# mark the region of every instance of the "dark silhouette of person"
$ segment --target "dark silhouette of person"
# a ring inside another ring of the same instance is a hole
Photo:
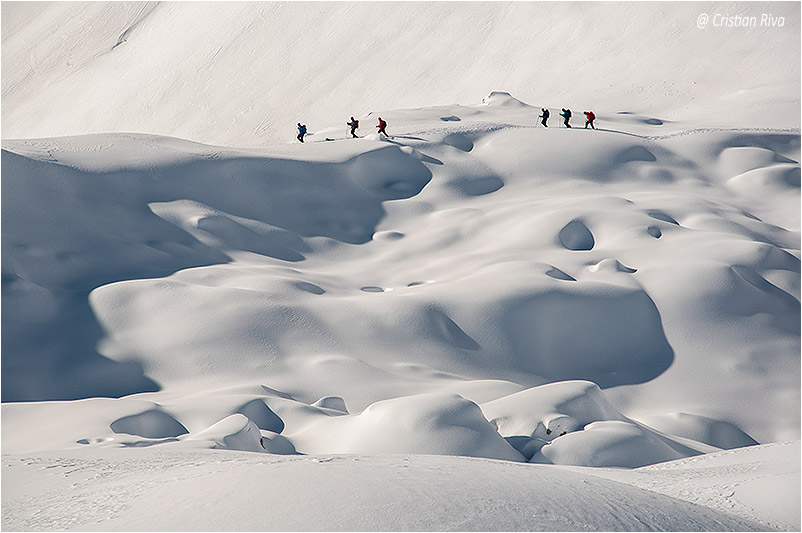
[[[545,108],[542,108],[542,114],[538,117],[543,119],[541,121],[544,126],[544,127],[548,127],[547,123],[548,117],[549,119],[550,114],[549,110]]]
[[[351,121],[346,124],[351,128],[350,132],[352,136],[352,138],[357,138],[355,131],[359,126],[359,122],[352,116]]]

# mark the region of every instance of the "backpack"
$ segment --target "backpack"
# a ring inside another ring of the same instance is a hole
[[[567,118],[571,118],[572,114],[571,110],[570,109],[566,109],[565,112],[565,117]]]
[[[383,129],[384,128],[385,128],[387,124],[386,121],[382,120],[380,121],[379,122],[379,127]]]
[[[302,125],[299,129],[299,134],[306,134],[307,130],[306,125]]]
[[[594,121],[596,117],[594,113],[592,111],[587,114],[588,119],[592,121],[593,119]]]
[[[352,125],[355,129],[359,127],[359,121],[355,119],[354,118]]]

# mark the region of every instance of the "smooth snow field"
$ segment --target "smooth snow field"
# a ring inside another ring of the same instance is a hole
[[[795,3],[245,3],[2,3],[2,530],[161,531],[442,531],[642,531],[794,531],[800,528],[800,5]],[[699,13],[763,14],[783,18],[783,27],[696,27]],[[310,126],[304,144],[293,140],[298,120]],[[561,127],[560,107],[572,107],[571,128]],[[531,58],[558,64],[546,78]],[[353,140],[344,125],[352,114],[361,124]],[[584,127],[587,108],[596,112],[596,130]],[[538,121],[545,106],[552,110],[547,129]],[[388,122],[387,136],[375,132],[379,116]]]

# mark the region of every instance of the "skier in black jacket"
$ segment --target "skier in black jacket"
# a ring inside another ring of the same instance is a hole
[[[548,117],[549,119],[550,114],[549,110],[545,108],[542,108],[542,113],[543,114],[538,117],[543,119],[541,121],[544,126],[544,127],[548,127],[547,123]]]
[[[357,138],[359,137],[355,134],[355,130],[359,127],[359,123],[352,115],[351,119],[352,120],[346,124],[351,127],[350,133],[351,131],[352,138]]]

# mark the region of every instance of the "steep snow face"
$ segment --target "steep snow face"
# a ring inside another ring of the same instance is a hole
[[[799,5],[790,2],[709,4],[477,2],[292,2],[40,3],[6,2],[2,8],[2,126],[4,139],[58,136],[102,132],[140,131],[232,146],[256,146],[293,140],[296,122],[305,122],[312,133],[337,123],[336,137],[346,135],[349,116],[372,122],[369,111],[472,102],[500,86],[535,106],[570,107],[578,120],[583,109],[629,112],[628,121],[656,126],[666,121],[700,118],[710,126],[794,127],[799,115]],[[783,26],[757,24],[753,27],[715,27],[714,16],[755,16],[759,21],[768,14]],[[703,13],[712,18],[709,27],[701,29],[696,24]]]

